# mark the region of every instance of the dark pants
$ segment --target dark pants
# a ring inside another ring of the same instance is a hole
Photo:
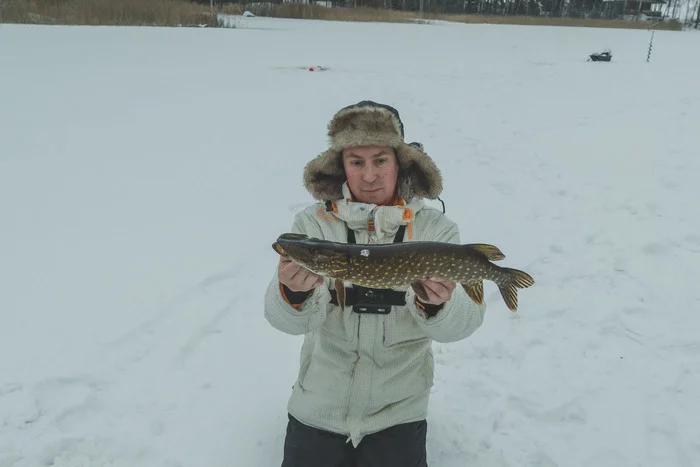
[[[284,458],[281,467],[427,467],[426,452],[426,443],[427,421],[423,421],[398,425],[376,433],[365,436],[356,448],[347,440],[347,436],[331,433],[310,427],[289,416],[284,447]]]

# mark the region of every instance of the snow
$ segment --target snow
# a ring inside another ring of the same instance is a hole
[[[700,465],[700,292],[700,252],[698,126],[700,119],[699,63],[690,57],[700,44],[698,34],[657,31],[650,64],[645,62],[650,31],[450,24],[370,24],[247,18],[244,27],[226,29],[0,26],[0,393],[0,467],[109,467],[279,466],[286,419],[285,407],[296,375],[301,339],[274,331],[263,318],[262,299],[278,259],[270,247],[277,235],[288,230],[294,213],[313,201],[301,185],[302,166],[326,146],[326,122],[338,108],[367,98],[398,106],[410,141],[422,141],[444,172],[447,214],[459,224],[463,242],[493,242],[507,254],[504,264],[531,272],[537,284],[521,292],[519,312],[508,312],[493,283],[486,283],[488,310],[484,325],[470,338],[454,344],[434,344],[436,376],[429,416],[428,451],[430,466],[690,467]],[[612,63],[585,62],[589,54],[611,48]],[[324,73],[307,71],[322,63]]]

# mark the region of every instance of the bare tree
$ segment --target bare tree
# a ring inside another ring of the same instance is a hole
[[[700,0],[698,2],[698,6],[696,19],[695,26],[696,29],[700,28]]]

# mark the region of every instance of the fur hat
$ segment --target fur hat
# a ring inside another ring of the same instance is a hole
[[[363,101],[342,109],[336,113],[328,125],[329,148],[307,164],[304,169],[304,185],[314,198],[321,200],[335,200],[343,198],[342,186],[346,179],[341,156],[343,150],[350,147],[367,146],[387,146],[395,149],[399,165],[399,195],[407,201],[415,197],[434,199],[438,197],[442,190],[442,175],[432,159],[424,152],[421,144],[417,143],[408,144],[404,142],[404,128],[397,110],[392,107],[370,101]]]

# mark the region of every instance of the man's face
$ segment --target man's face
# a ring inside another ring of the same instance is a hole
[[[399,167],[394,149],[389,147],[368,146],[349,148],[342,151],[343,164],[349,187],[356,201],[364,203],[380,205],[391,205],[394,199]]]

